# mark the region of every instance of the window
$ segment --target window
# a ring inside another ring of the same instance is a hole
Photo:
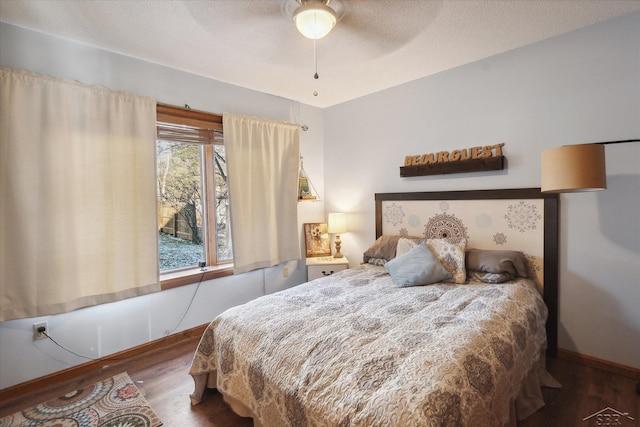
[[[156,150],[157,172],[157,200],[159,251],[159,265],[164,289],[200,280],[202,275],[197,267],[201,261],[208,265],[206,279],[231,273],[232,248],[225,152],[222,135],[222,117],[218,115],[159,104],[157,108],[157,137]]]

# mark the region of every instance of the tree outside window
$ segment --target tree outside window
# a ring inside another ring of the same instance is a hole
[[[158,137],[156,146],[158,223],[159,237],[159,266],[161,272],[197,267],[201,262],[211,265],[232,262],[231,234],[225,152],[221,131],[208,128],[206,122],[199,126],[194,126],[192,121],[184,120],[185,124],[176,123],[184,118],[178,117],[169,122],[158,122]],[[179,114],[189,114],[190,112],[175,108]]]

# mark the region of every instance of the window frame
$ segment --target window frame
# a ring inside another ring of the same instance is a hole
[[[216,229],[215,208],[209,208],[209,201],[214,200],[215,194],[215,178],[213,161],[214,143],[202,143],[204,151],[204,169],[205,173],[204,182],[204,199],[206,215],[206,227],[205,246],[207,267],[204,272],[198,267],[182,269],[164,273],[160,272],[160,278],[161,290],[170,289],[203,281],[233,275],[233,261],[217,263]],[[166,104],[157,103],[156,110],[156,123],[159,122],[190,126],[222,131],[222,116],[207,112],[174,106]]]

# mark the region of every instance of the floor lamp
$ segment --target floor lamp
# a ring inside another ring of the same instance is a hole
[[[640,139],[623,140],[564,146],[543,151],[541,157],[541,191],[557,193],[604,190],[606,186],[605,153],[605,145],[635,142],[640,142]],[[636,385],[636,393],[640,395],[640,381]]]

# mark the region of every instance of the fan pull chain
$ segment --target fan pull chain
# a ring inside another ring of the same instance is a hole
[[[313,42],[314,46],[314,71],[315,69],[314,79],[318,79],[319,77],[317,70],[317,52],[316,45],[316,41],[314,38]]]
[[[314,69],[315,73],[313,77],[317,80],[319,77],[317,70],[317,56],[316,41],[314,38],[313,42],[314,50]],[[314,90],[313,94],[314,96],[318,96],[318,92]]]

